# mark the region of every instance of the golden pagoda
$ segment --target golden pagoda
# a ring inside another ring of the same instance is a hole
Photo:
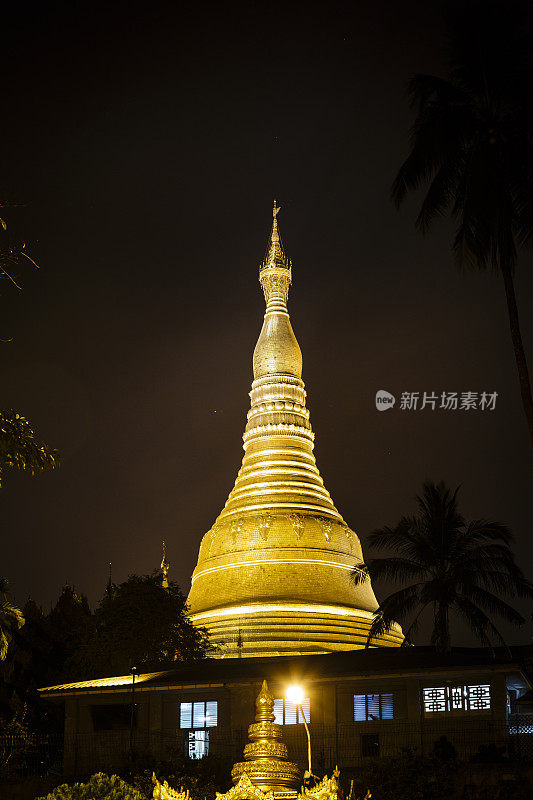
[[[267,257],[260,267],[259,276],[266,303],[264,322],[253,355],[253,381],[250,394],[251,404],[243,438],[245,455],[234,486],[220,515],[202,540],[188,600],[192,622],[207,629],[219,657],[260,656],[320,653],[364,647],[377,603],[369,579],[356,587],[350,579],[350,571],[363,561],[359,539],[335,507],[319,473],[313,453],[314,440],[302,376],[302,354],[291,325],[286,303],[293,269],[284,252],[278,230],[277,216],[279,209],[274,202],[272,229]],[[399,646],[403,639],[399,626],[371,642],[378,646]]]

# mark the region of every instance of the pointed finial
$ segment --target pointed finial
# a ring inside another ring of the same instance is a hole
[[[277,205],[276,199],[274,200],[273,207],[273,221],[271,234],[267,253],[265,259],[260,266],[259,279],[262,285],[267,303],[273,291],[277,292],[285,303],[287,301],[288,289],[291,283],[291,265],[284,253],[278,229],[277,216],[281,207]]]
[[[167,577],[170,566],[170,562],[166,559],[166,544],[164,539],[162,543],[163,551],[161,566],[161,570],[163,574],[162,583],[162,588],[168,589],[169,584],[168,583],[168,579]]]
[[[276,205],[276,200],[274,200],[273,211],[273,224],[271,236],[271,249],[279,244],[279,236],[277,224],[277,215],[281,207]]]
[[[107,596],[111,596],[113,593],[112,570],[112,562],[109,562],[108,565],[109,574],[108,575],[108,579],[105,592]]]
[[[273,722],[275,718],[273,711],[274,703],[274,698],[270,691],[266,680],[263,680],[261,691],[258,695],[255,702],[256,708],[256,714],[255,718],[256,722]]]

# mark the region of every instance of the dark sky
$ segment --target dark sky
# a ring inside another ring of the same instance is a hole
[[[414,230],[415,197],[398,214],[389,201],[390,184],[407,151],[411,113],[404,92],[413,72],[444,72],[444,31],[441,4],[424,2],[160,3],[18,5],[2,11],[2,195],[30,203],[10,216],[13,230],[23,233],[42,269],[24,273],[22,294],[3,286],[0,334],[15,340],[2,346],[2,405],[24,412],[62,456],[61,470],[35,478],[10,474],[0,494],[3,568],[19,603],[30,594],[47,608],[68,580],[97,602],[105,585],[109,560],[116,580],[157,567],[165,538],[174,578],[187,590],[201,538],[223,506],[238,469],[251,379],[251,358],[265,308],[256,275],[269,233],[273,197],[283,206],[278,219],[287,253],[293,259],[292,322],[301,346],[319,468],[339,510],[360,536],[413,510],[413,498],[426,478],[462,485],[462,509],[467,516],[496,518],[514,529],[519,562],[531,574],[531,447],[522,413],[501,280],[489,274],[457,272],[450,253],[451,227],[442,221],[425,240]],[[373,399],[376,391],[498,391],[495,412],[376,412]],[[517,288],[525,343],[533,366],[533,276],[529,251],[519,261]],[[532,625],[511,637],[512,642],[529,641]]]

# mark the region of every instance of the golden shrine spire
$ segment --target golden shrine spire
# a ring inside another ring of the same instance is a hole
[[[349,572],[363,560],[360,543],[333,503],[321,477],[313,453],[314,440],[302,377],[302,354],[291,325],[287,302],[293,267],[284,252],[278,228],[279,207],[275,203],[269,248],[258,274],[267,304],[262,327],[253,355],[253,376],[247,421],[243,437],[245,454],[234,486],[214,525],[203,538],[188,600],[192,623],[206,628],[221,657],[326,652],[364,647],[377,603],[369,579],[355,587]],[[399,627],[374,640],[378,646],[398,646],[403,638]]]
[[[164,540],[162,543],[162,559],[161,563],[160,568],[162,572],[162,579],[161,584],[163,588],[167,589],[169,588],[168,579],[168,574],[170,567],[170,563],[167,559],[166,554],[166,544]]]
[[[280,283],[286,286],[285,302],[287,299],[288,288],[291,282],[291,263],[286,257],[284,253],[278,229],[277,216],[280,210],[274,199],[273,212],[273,221],[268,253],[265,259],[260,266],[260,281],[265,292],[265,298],[268,302],[267,292],[270,287],[270,278],[275,277],[280,279]]]

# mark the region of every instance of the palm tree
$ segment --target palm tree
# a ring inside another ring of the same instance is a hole
[[[429,185],[416,221],[417,228],[425,234],[434,219],[449,212],[457,224],[453,248],[457,265],[484,270],[491,269],[503,277],[511,334],[518,373],[523,407],[533,443],[533,400],[526,358],[521,335],[514,283],[518,246],[530,243],[533,232],[533,121],[531,40],[523,34],[528,5],[522,2],[488,3],[484,0],[461,4],[449,17],[450,51],[448,79],[427,75],[415,75],[409,84],[409,95],[417,116],[411,132],[411,152],[399,170],[392,187],[392,198],[398,208],[409,191]]]
[[[367,642],[367,648],[373,638],[391,629],[396,620],[408,625],[405,631],[406,644],[417,630],[422,612],[429,607],[433,613],[433,626],[431,642],[442,653],[451,649],[450,614],[454,613],[465,621],[482,644],[490,646],[494,640],[505,645],[503,637],[490,618],[495,615],[512,624],[520,625],[526,620],[512,607],[497,595],[533,598],[533,587],[516,564],[510,546],[512,535],[504,525],[480,519],[467,523],[457,508],[458,486],[453,492],[442,483],[425,482],[422,496],[417,497],[418,511],[416,515],[402,517],[394,528],[386,527],[372,532],[366,541],[371,548],[384,548],[398,555],[373,559],[352,571],[352,579],[356,585],[371,577],[373,581],[381,579],[410,583],[387,597],[375,613]]]
[[[8,583],[5,578],[0,578],[0,661],[4,660],[6,656],[9,644],[15,632],[24,625],[25,620],[22,611],[17,607],[11,604],[7,597],[7,591]]]

